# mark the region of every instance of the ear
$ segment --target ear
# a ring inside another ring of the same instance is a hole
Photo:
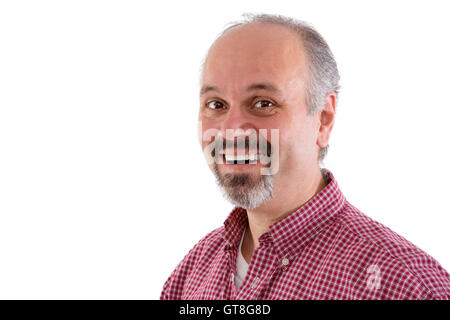
[[[329,92],[325,98],[325,101],[323,106],[319,112],[318,118],[319,124],[319,128],[317,138],[317,144],[319,148],[323,148],[327,146],[334,123],[335,119],[336,101],[336,92]]]

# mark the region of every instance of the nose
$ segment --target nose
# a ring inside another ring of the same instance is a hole
[[[258,130],[252,122],[251,116],[244,110],[244,107],[234,105],[229,108],[220,126],[220,130],[224,136],[228,139],[234,139],[234,137],[238,137],[243,135],[248,136],[253,132]]]

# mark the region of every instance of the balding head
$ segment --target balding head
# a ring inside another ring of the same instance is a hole
[[[245,25],[238,26],[228,31],[216,40],[211,47],[204,62],[202,77],[202,83],[208,83],[208,78],[211,74],[212,68],[228,75],[232,75],[238,78],[244,76],[246,72],[270,72],[271,75],[278,73],[289,73],[296,76],[300,74],[307,75],[307,68],[305,51],[300,40],[294,32],[283,26],[266,23],[253,23]]]

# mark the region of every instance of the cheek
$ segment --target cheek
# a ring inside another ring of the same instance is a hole
[[[214,141],[214,136],[216,135],[217,131],[217,127],[210,121],[203,119],[205,118],[199,117],[197,131],[198,141],[202,149],[202,150],[207,146]]]
[[[306,161],[314,153],[314,147],[312,131],[307,120],[303,122],[298,122],[294,125],[284,128],[284,130],[280,130],[280,161],[288,166],[295,166]]]

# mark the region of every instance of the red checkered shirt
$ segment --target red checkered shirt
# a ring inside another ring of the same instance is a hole
[[[450,276],[437,261],[407,240],[386,227],[363,214],[345,199],[332,173],[323,167],[323,172],[328,181],[327,186],[296,211],[271,226],[259,239],[260,246],[253,252],[246,277],[241,287],[237,291],[234,281],[239,243],[248,221],[245,208],[234,207],[222,227],[214,230],[196,244],[178,265],[164,285],[160,299],[382,299],[450,299]]]

